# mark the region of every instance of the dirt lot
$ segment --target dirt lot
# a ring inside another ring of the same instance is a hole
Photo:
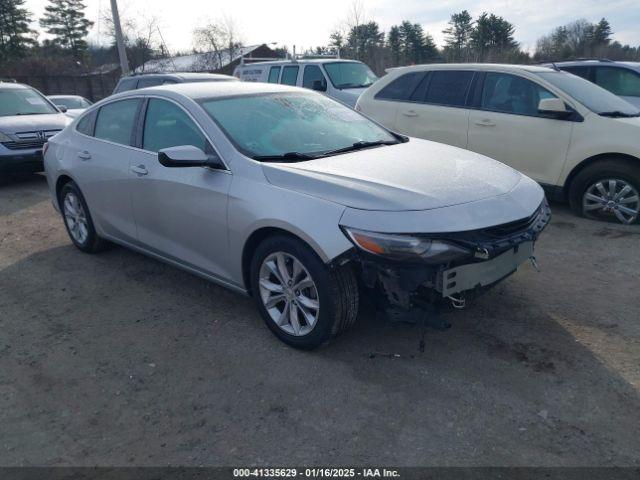
[[[529,265],[464,311],[446,315],[455,326],[448,332],[428,331],[426,353],[418,353],[419,327],[405,324],[390,324],[366,310],[353,330],[319,352],[303,353],[286,347],[270,335],[249,299],[146,257],[117,247],[97,256],[82,254],[70,244],[60,218],[51,205],[43,176],[1,183],[0,189],[0,465],[129,465],[338,464],[361,465],[640,465],[640,228],[603,224],[576,218],[564,206],[554,205],[554,218],[537,247],[542,273],[536,273]]]

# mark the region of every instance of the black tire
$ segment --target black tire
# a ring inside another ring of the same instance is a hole
[[[284,235],[278,235],[265,239],[257,248],[251,261],[250,278],[252,293],[258,309],[269,329],[283,342],[295,348],[306,350],[314,349],[326,343],[333,337],[343,332],[353,325],[357,318],[359,299],[357,279],[350,265],[328,268],[308,246],[296,238]],[[305,335],[297,336],[287,333],[276,324],[269,314],[261,298],[259,287],[259,272],[264,261],[270,254],[281,252],[291,255],[301,262],[312,278],[317,290],[320,307],[318,317],[312,330]]]
[[[591,218],[599,218],[594,215],[589,215],[583,208],[583,198],[588,188],[599,180],[612,179],[620,179],[630,184],[638,192],[640,192],[640,161],[634,162],[622,159],[611,158],[598,161],[586,167],[575,176],[570,185],[568,197],[570,205],[574,212],[581,216]],[[620,223],[615,216],[609,219]],[[637,217],[634,223],[637,223],[639,219]],[[608,219],[604,217],[601,219]]]
[[[59,204],[64,224],[70,239],[77,248],[86,253],[97,253],[105,249],[108,244],[108,242],[98,236],[93,223],[90,212],[83,195],[79,188],[73,181],[68,181],[61,189],[59,193]],[[80,203],[85,213],[88,234],[86,238],[83,242],[78,241],[72,234],[66,217],[64,213],[64,203],[65,199],[70,193],[74,194]]]

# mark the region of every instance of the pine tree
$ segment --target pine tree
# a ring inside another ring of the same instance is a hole
[[[401,36],[400,27],[395,25],[390,28],[387,37],[387,44],[391,52],[392,66],[398,66],[402,64],[402,40]]]
[[[454,61],[467,61],[469,58],[469,50],[471,34],[473,30],[473,23],[471,15],[466,9],[458,13],[452,14],[449,23],[449,27],[442,31],[446,35],[445,42],[445,47]]]
[[[610,42],[610,38],[613,32],[609,23],[604,17],[594,26],[593,40],[596,45],[607,44]]]
[[[31,16],[28,10],[23,7],[25,0],[0,0],[0,61],[6,61],[17,58],[24,54],[27,48],[35,43],[33,39],[29,36],[33,31],[29,27]]]
[[[83,0],[49,0],[49,4],[45,8],[45,12],[44,17],[40,19],[40,23],[41,27],[46,28],[47,33],[54,35],[53,43],[58,45],[63,48],[71,50],[74,57],[80,58],[87,49],[87,44],[85,40],[89,29],[94,23],[85,18],[84,11],[86,7]]]

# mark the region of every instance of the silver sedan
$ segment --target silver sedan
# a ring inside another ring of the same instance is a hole
[[[286,86],[235,82],[173,85],[117,94],[93,106],[46,145],[45,166],[54,206],[61,212],[72,242],[83,252],[94,253],[110,241],[147,254],[235,290],[252,295],[268,327],[286,344],[306,349],[319,346],[354,323],[361,295],[371,294],[377,306],[385,310],[413,311],[422,299],[430,304],[449,303],[463,307],[468,292],[479,291],[505,278],[532,255],[535,240],[548,221],[549,213],[542,189],[529,178],[500,163],[464,150],[395,134],[345,106],[314,92]]]

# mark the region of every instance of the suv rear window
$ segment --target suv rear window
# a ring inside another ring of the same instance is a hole
[[[126,79],[121,79],[117,85],[113,93],[118,93],[135,89],[138,79],[136,78],[124,78]]]
[[[378,92],[374,97],[377,99],[405,101],[409,99],[421,81],[427,73],[425,72],[413,72],[402,75],[390,83]]]
[[[439,105],[460,107],[465,105],[467,95],[474,73],[473,71],[450,71],[434,71],[431,77],[425,99],[425,103],[437,104]]]

